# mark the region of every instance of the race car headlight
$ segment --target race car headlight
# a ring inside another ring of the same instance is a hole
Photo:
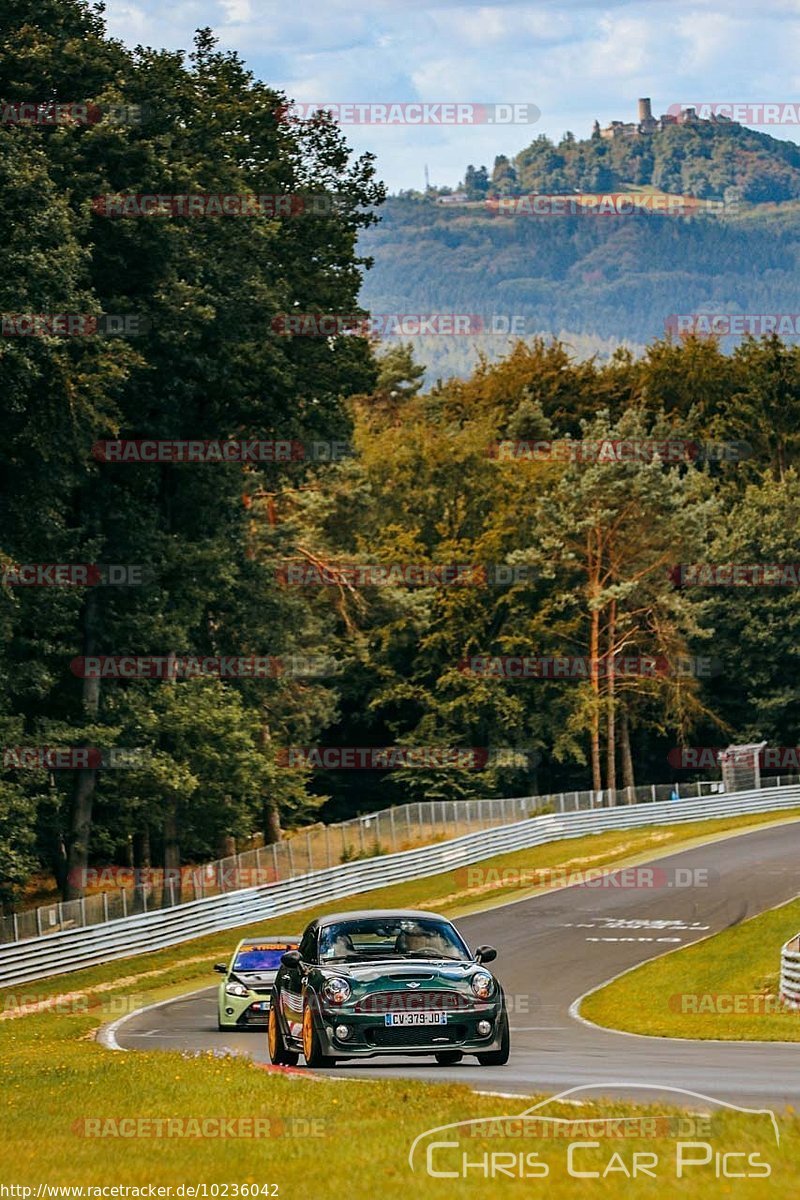
[[[322,991],[324,998],[331,1003],[335,1005],[340,1005],[345,1003],[350,997],[352,993],[351,985],[347,979],[340,977],[335,977],[327,980],[323,986]]]
[[[226,994],[238,997],[245,997],[249,994],[247,987],[236,981],[231,981],[226,986],[225,990]]]
[[[491,975],[485,971],[481,971],[474,974],[471,981],[472,990],[479,999],[486,999],[491,996],[494,990],[494,981]]]

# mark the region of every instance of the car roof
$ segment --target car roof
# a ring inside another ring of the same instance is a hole
[[[321,927],[349,920],[356,920],[372,918],[377,919],[393,918],[398,919],[416,919],[437,920],[450,924],[448,919],[430,911],[394,909],[369,909],[340,912],[316,918],[312,924]]]

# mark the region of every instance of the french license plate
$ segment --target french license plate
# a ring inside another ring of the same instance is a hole
[[[442,1025],[447,1025],[448,1012],[426,1011],[418,1012],[402,1012],[385,1014],[385,1025],[390,1026]]]

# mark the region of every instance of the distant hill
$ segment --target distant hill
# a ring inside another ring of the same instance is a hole
[[[722,198],[730,187],[737,189],[745,203],[778,202],[800,198],[800,145],[748,129],[734,122],[699,121],[692,124],[675,125],[637,136],[601,137],[598,129],[590,139],[578,140],[567,136],[556,146],[545,135],[537,138],[514,158],[511,177],[507,166],[501,161],[495,168],[493,183],[501,185],[501,190],[560,192],[579,190],[591,192],[624,189],[627,185],[654,186],[666,192],[692,195],[701,198]]]
[[[363,235],[360,248],[375,259],[362,290],[362,303],[375,313],[437,313],[478,314],[499,332],[473,337],[414,339],[418,360],[428,365],[427,381],[470,373],[480,348],[494,358],[507,350],[504,318],[516,317],[525,334],[552,333],[572,342],[577,353],[610,350],[620,342],[636,347],[666,333],[673,315],[712,312],[752,315],[799,312],[797,285],[800,250],[800,204],[746,206],[735,217],[702,215],[683,217],[638,213],[626,216],[505,216],[478,206],[445,208],[429,200],[391,199],[381,208],[381,222]]]

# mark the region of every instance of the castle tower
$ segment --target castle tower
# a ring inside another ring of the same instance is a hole
[[[640,123],[649,124],[653,120],[651,108],[651,102],[650,98],[638,98],[638,119]]]

